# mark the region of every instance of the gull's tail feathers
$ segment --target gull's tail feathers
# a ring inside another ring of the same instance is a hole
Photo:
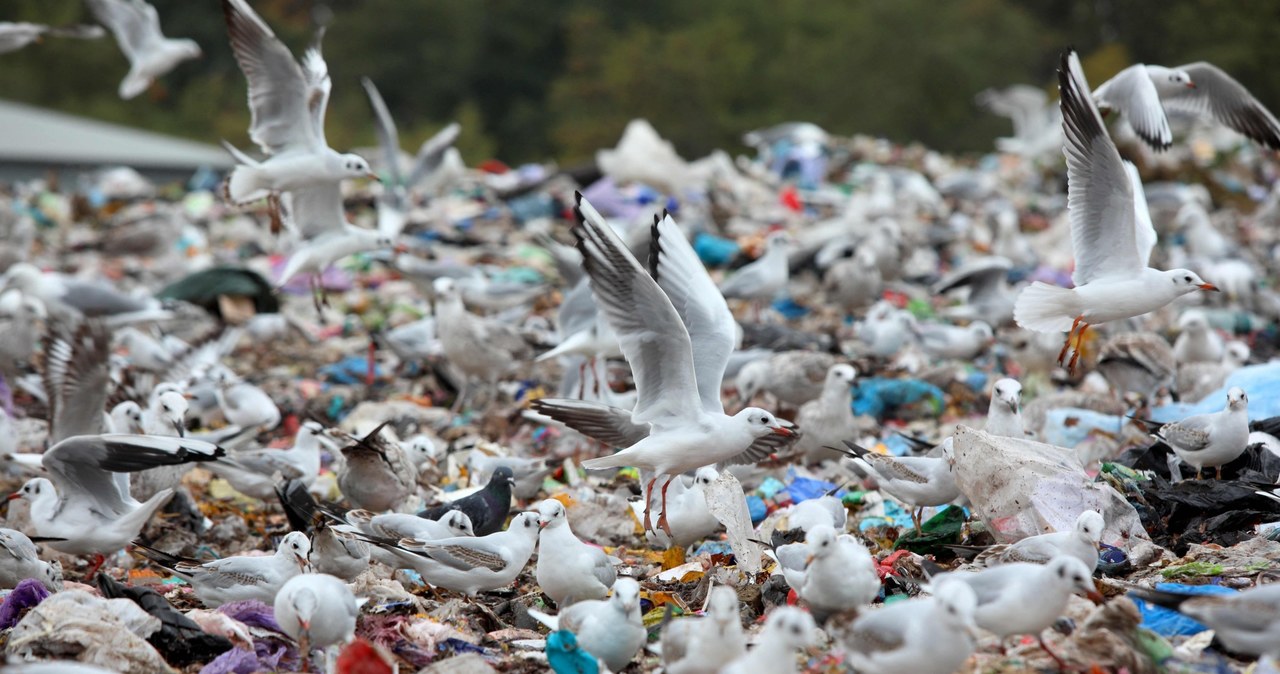
[[[1035,282],[1021,291],[1015,301],[1014,316],[1016,323],[1023,328],[1038,332],[1066,332],[1071,329],[1074,318],[1081,314],[1074,290],[1051,285],[1041,282]]]

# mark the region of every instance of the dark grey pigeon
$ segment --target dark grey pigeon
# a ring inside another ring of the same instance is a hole
[[[472,523],[475,537],[485,536],[502,530],[510,510],[514,477],[512,470],[504,465],[495,469],[488,483],[480,491],[450,503],[429,508],[420,512],[419,517],[436,520],[452,510],[458,510],[468,515]]]

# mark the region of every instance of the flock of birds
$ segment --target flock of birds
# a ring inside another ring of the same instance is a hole
[[[1123,159],[1099,107],[1118,111],[1143,142],[1172,151],[1169,111],[1203,112],[1269,149],[1280,149],[1280,123],[1220,69],[1133,66],[1091,91],[1075,51],[1065,52],[1058,72],[1059,112],[1038,111],[1039,96],[985,93],[983,104],[1013,116],[1020,135],[1054,132],[1066,158],[1066,203],[1055,197],[1034,169],[1008,175],[950,164],[933,153],[920,159],[929,175],[876,159],[877,145],[852,149],[872,161],[844,166],[860,185],[853,195],[814,186],[802,192],[758,164],[717,156],[687,164],[649,126],[636,123],[599,163],[607,175],[579,191],[567,174],[546,173],[535,184],[500,184],[457,168],[453,124],[426,142],[405,171],[394,122],[375,85],[363,81],[382,144],[373,160],[329,148],[323,129],[331,82],[318,42],[297,60],[246,0],[221,0],[235,58],[246,79],[257,158],[226,144],[238,162],[222,188],[230,218],[265,222],[288,257],[265,294],[307,277],[312,302],[294,302],[239,322],[230,306],[254,291],[217,291],[218,331],[198,340],[182,340],[174,326],[195,320],[183,304],[105,282],[40,269],[27,237],[0,286],[5,392],[0,444],[9,473],[28,476],[11,498],[28,506],[0,530],[0,584],[35,583],[61,596],[118,584],[122,550],[180,580],[206,610],[257,600],[296,644],[302,665],[327,671],[393,671],[396,657],[357,637],[366,577],[407,579],[484,604],[491,594],[525,582],[528,617],[549,630],[527,643],[556,672],[622,671],[657,654],[664,672],[792,672],[818,646],[856,671],[940,673],[962,670],[985,638],[1027,636],[1061,669],[1096,663],[1065,659],[1044,638],[1078,596],[1105,605],[1095,574],[1103,541],[1124,545],[1102,513],[1085,508],[1060,528],[984,547],[964,566],[950,571],[914,554],[921,574],[905,576],[893,563],[901,558],[861,533],[838,491],[794,503],[771,532],[752,528],[746,495],[787,470],[873,488],[873,503],[898,502],[911,513],[901,538],[923,536],[926,509],[977,503],[956,479],[958,440],[943,436],[903,456],[874,446],[890,436],[874,416],[855,415],[854,390],[909,378],[950,388],[972,371],[984,372],[979,399],[990,396],[982,438],[1026,443],[1044,435],[1048,411],[1082,408],[1145,416],[1163,402],[1216,396],[1222,410],[1163,423],[1139,421],[1202,481],[1260,441],[1249,427],[1248,391],[1228,383],[1252,355],[1211,320],[1224,306],[1273,320],[1280,305],[1258,282],[1275,257],[1248,255],[1217,230],[1221,220],[1194,185],[1145,190],[1136,165]],[[386,352],[454,401],[403,440],[405,425],[391,415],[341,427],[285,409],[256,373],[235,371],[244,335],[277,360],[292,357],[293,328],[334,313],[322,274],[357,252],[371,254],[409,282],[409,301],[434,304],[427,316],[369,336],[367,385],[372,393]],[[513,284],[476,265],[418,257],[422,242],[407,232],[431,228],[451,190],[472,189],[462,203],[541,190],[568,205],[572,245],[551,236],[558,219],[468,244],[498,256],[533,241],[565,286]],[[737,567],[701,555],[699,570],[717,583],[701,587],[699,617],[666,617],[655,641],[641,611],[662,586],[619,548],[583,541],[574,527],[611,515],[640,526],[621,539],[641,546],[686,550],[725,531]],[[211,525],[199,490],[215,475],[242,497],[288,519],[272,555],[253,550],[211,560],[178,555],[151,522],[165,508],[162,531],[187,528],[200,540]],[[1142,586],[1134,594],[1173,607],[1213,628],[1228,651],[1251,658],[1280,655],[1280,585],[1260,585],[1231,596],[1190,597]],[[199,55],[198,45],[161,34],[156,11],[142,0],[86,0],[133,66],[119,89],[125,99]],[[749,134],[781,167],[847,152],[832,136],[804,123]],[[142,606],[168,624],[221,638],[211,655],[239,647],[231,619],[194,624],[164,598]],[[0,24],[0,48],[16,50],[44,35],[95,38],[99,28]],[[737,236],[758,248],[755,257],[718,281],[706,242]],[[372,180],[373,227],[350,223],[344,182]],[[11,644],[5,672],[40,672],[42,652]],[[1176,317],[1178,339],[1171,344],[1171,304],[1192,293],[1221,291]],[[634,199],[632,184],[663,185],[669,207]],[[791,595],[763,604],[758,587],[770,574]],[[1254,215],[1257,223],[1280,213],[1274,190]],[[1071,289],[1036,269],[1073,267]],[[788,320],[781,298],[809,304],[802,320]],[[40,442],[24,442],[21,422],[43,420]],[[1182,228],[1179,244],[1160,245],[1156,226]],[[887,597],[890,582],[910,582],[912,597]],[[557,395],[526,395],[561,374]],[[460,482],[458,464],[474,486],[443,492],[444,481]],[[1012,152],[1042,142],[1027,136],[1004,144]],[[1038,189],[1044,203],[1032,210],[1019,195]],[[1032,214],[1066,220],[1030,230]],[[1152,267],[1156,253],[1187,268]],[[1089,327],[1111,330],[1096,348]],[[56,671],[97,671],[91,661]],[[744,617],[759,617],[759,630],[744,628]]]

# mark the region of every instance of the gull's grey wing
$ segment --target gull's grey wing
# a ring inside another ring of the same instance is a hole
[[[365,91],[374,116],[375,126],[381,149],[384,155],[383,159],[391,178],[389,186],[393,189],[404,185],[400,169],[400,147],[397,127],[379,91],[370,78],[362,77],[361,83]]]
[[[482,538],[453,538],[427,543],[422,546],[422,552],[432,559],[445,565],[464,571],[482,568],[492,571],[499,572],[507,568],[508,562],[490,543]]]
[[[1101,105],[1118,109],[1122,112],[1135,133],[1147,143],[1158,150],[1165,150],[1172,145],[1172,135],[1162,103],[1145,65],[1137,64],[1122,71],[1098,88],[1095,97]],[[1081,82],[1085,81],[1081,72]]]
[[[64,332],[64,328],[54,327],[47,341],[43,381],[50,407],[49,416],[50,426],[49,443],[56,444],[69,437],[81,435],[93,435],[102,432],[102,414],[105,410],[110,380],[108,368],[111,336],[107,328],[99,321],[84,321],[71,333]]]
[[[1197,415],[1181,421],[1167,424],[1159,429],[1156,434],[1161,439],[1185,451],[1198,451],[1208,447],[1210,440],[1209,430],[1210,419],[1203,415]]]
[[[225,454],[225,450],[212,444],[182,438],[119,434],[70,437],[53,446],[42,455],[42,465],[46,469],[64,501],[72,494],[88,495],[94,502],[96,508],[118,516],[128,511],[129,494],[123,492],[112,472],[132,472],[160,466],[213,460]]]
[[[327,234],[343,234],[347,225],[339,183],[322,183],[288,192],[284,195],[285,211],[303,237],[309,240],[315,239]]]
[[[650,430],[648,424],[638,424],[634,422],[630,411],[590,401],[571,399],[543,399],[533,401],[532,406],[535,411],[550,417],[581,433],[612,447],[629,447],[649,436]]]
[[[0,528],[0,547],[13,558],[21,560],[37,558],[38,553],[35,545],[28,537],[14,530]]]
[[[1242,85],[1219,68],[1206,62],[1196,62],[1179,68],[1189,74],[1195,86],[1162,100],[1167,108],[1210,114],[1219,122],[1273,150],[1280,149],[1280,124],[1272,113],[1264,106]]]
[[[665,215],[661,218],[655,217],[651,232],[649,259],[650,274],[669,298],[685,327],[692,344],[693,362],[699,395],[704,410],[711,413],[724,413],[720,392],[730,353],[734,350],[736,338],[736,323],[720,291],[708,275],[704,266],[682,231],[670,216]]]
[[[433,172],[442,164],[446,152],[456,141],[460,134],[461,126],[453,121],[421,144],[416,156],[414,165],[409,174],[404,185],[410,187],[416,185]]]
[[[153,47],[163,39],[160,29],[158,15],[154,7],[141,0],[86,0],[86,4],[97,20],[112,32],[122,52],[132,61],[138,55]]]
[[[950,272],[933,285],[932,293],[941,294],[969,284],[973,295],[988,291],[1002,283],[1013,264],[1008,259],[1000,256],[984,256],[967,262]]]
[[[914,457],[907,457],[900,459],[877,453],[869,452],[861,457],[881,475],[885,478],[924,484],[929,481],[927,476],[912,468],[909,461]]]
[[[148,306],[145,301],[126,295],[111,287],[100,284],[69,279],[63,282],[64,292],[60,299],[64,303],[75,308],[88,317],[93,317],[146,310]]]

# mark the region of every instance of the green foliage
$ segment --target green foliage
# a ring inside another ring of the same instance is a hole
[[[473,0],[462,2],[406,2],[402,0],[328,0],[249,0],[296,54],[310,42],[316,20],[329,20],[324,45],[334,84],[326,134],[336,148],[372,145],[375,137],[359,77],[374,79],[396,118],[408,151],[450,120],[459,119],[465,128],[459,146],[469,163],[496,156],[511,162],[546,159],[581,160],[616,142],[627,120],[644,116],[686,156],[698,156],[715,147],[736,148],[744,130],[789,120],[809,120],[837,133],[871,133],[900,141],[920,141],[948,151],[985,151],[1009,124],[974,107],[973,94],[987,87],[1023,82],[1052,87],[1058,52],[1071,43],[1081,49],[1090,81],[1097,84],[1134,60],[1171,65],[1209,59],[1242,81],[1273,109],[1280,107],[1280,80],[1270,76],[1270,65],[1280,61],[1280,4],[1264,0],[1129,0],[1122,2],[979,0],[852,0],[818,3],[807,0],[660,0],[602,4],[571,0]],[[192,37],[205,49],[202,61],[184,63],[136,101],[119,101],[115,92],[127,64],[112,40],[89,42],[53,39],[1,57],[0,88],[4,97],[212,142],[222,137],[248,148],[244,80],[230,53],[218,0],[153,0],[168,35]],[[58,24],[92,20],[78,1],[6,0],[0,19]]]

